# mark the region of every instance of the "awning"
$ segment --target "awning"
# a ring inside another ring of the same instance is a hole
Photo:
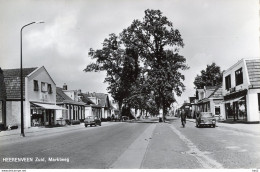
[[[35,103],[32,103],[45,109],[62,110],[67,110],[67,109],[56,105],[50,104]]]

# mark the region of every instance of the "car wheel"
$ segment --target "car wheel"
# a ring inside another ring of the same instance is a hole
[[[96,123],[94,126],[96,127]]]
[[[213,124],[213,128],[215,128],[215,126],[217,125]]]
[[[101,123],[98,125],[101,126]]]

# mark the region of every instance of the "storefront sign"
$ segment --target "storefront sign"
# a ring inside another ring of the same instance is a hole
[[[224,96],[224,101],[235,99],[243,96],[247,95],[247,90],[244,90],[237,92]]]

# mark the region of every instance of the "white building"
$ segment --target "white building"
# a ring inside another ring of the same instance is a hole
[[[197,104],[197,108],[196,111],[205,112],[212,112],[216,118],[220,119],[224,119],[224,107],[222,101],[223,103],[222,87],[220,86],[206,86],[202,89],[197,89],[198,100],[196,104]]]
[[[55,116],[56,114],[56,110],[60,110],[64,108],[56,106],[56,85],[47,71],[43,65],[42,67],[38,68],[23,68],[23,75],[24,83],[23,81],[24,105],[24,126],[25,128],[33,126],[46,125],[52,125],[56,124]],[[7,125],[21,125],[21,118],[20,86],[20,69],[7,69],[3,70],[7,96],[6,103],[6,121]]]
[[[238,120],[248,122],[259,122],[260,120],[260,63],[260,59],[242,59],[228,69],[223,73],[223,92],[225,109],[224,114],[225,112],[225,118],[228,119]]]

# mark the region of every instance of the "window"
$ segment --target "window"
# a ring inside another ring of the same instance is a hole
[[[243,75],[242,68],[241,68],[236,71],[235,72],[236,86],[242,84],[243,82]]]
[[[226,90],[229,90],[231,87],[231,76],[229,75],[225,77],[225,84]]]
[[[51,84],[48,84],[48,93],[51,94],[52,93],[52,89]]]
[[[220,115],[220,106],[215,106],[215,115]]]
[[[260,93],[258,93],[258,109],[260,112]]]
[[[41,82],[41,91],[43,92],[47,92],[47,84],[43,82]]]
[[[36,80],[34,80],[34,91],[38,91],[39,90],[38,81]]]

